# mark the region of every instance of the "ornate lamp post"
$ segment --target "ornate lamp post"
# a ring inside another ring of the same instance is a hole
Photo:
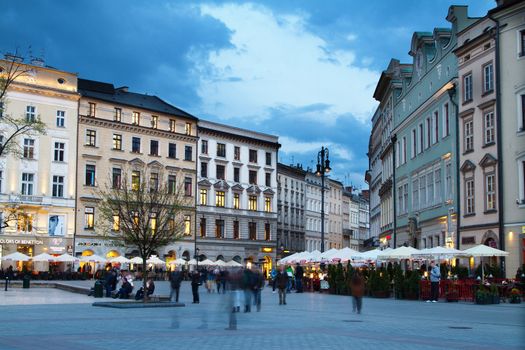
[[[324,251],[324,194],[324,190],[325,174],[327,174],[331,171],[329,157],[329,150],[323,146],[321,150],[318,152],[316,176],[320,176],[321,178],[322,191],[321,192],[321,253],[325,252]]]
[[[195,253],[194,257],[196,261],[196,270],[198,271],[199,254],[199,248],[195,248]]]

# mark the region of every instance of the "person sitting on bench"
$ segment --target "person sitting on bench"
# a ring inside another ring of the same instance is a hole
[[[114,299],[118,298],[123,299],[128,299],[133,289],[133,287],[127,278],[124,278],[123,284],[122,285],[118,292],[113,296]]]
[[[151,296],[154,292],[155,288],[155,285],[152,279],[148,279],[148,280],[146,283],[147,297]],[[135,296],[135,300],[140,300],[144,298],[144,290],[142,286],[137,292]]]

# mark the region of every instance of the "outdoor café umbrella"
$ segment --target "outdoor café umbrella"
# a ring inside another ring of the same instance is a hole
[[[197,265],[197,263],[196,259],[193,258],[191,259],[187,262],[189,266],[190,265]]]
[[[420,252],[418,249],[411,247],[402,246],[388,251],[385,251],[377,256],[378,260],[396,260],[411,259],[413,254],[416,254]]]
[[[182,265],[186,264],[187,261],[181,258],[178,258],[174,260],[169,263],[171,265]]]
[[[437,247],[422,249],[420,252],[412,254],[412,257],[417,258],[426,258],[439,260],[440,259],[452,259],[458,257],[464,257],[466,256],[464,252],[453,248],[450,248],[438,246]]]
[[[125,258],[127,257],[122,256],[118,256],[110,260],[111,263],[116,263],[123,264],[130,263],[130,259]]]
[[[227,262],[223,262],[225,261],[218,259],[220,260],[215,261],[214,264],[216,266],[227,266],[226,263]]]
[[[47,253],[42,253],[40,254],[35,256],[30,259],[34,262],[50,262],[55,261],[56,257],[51,255]]]
[[[66,253],[64,253],[56,258],[55,261],[57,262],[74,263],[79,261],[79,259]]]
[[[25,262],[30,260],[30,257],[24,254],[19,252],[15,252],[15,253],[10,254],[3,257],[2,258],[3,261],[21,261]]]
[[[138,257],[131,258],[129,262],[135,264],[142,264],[143,260],[142,257],[136,256]]]
[[[500,250],[481,244],[468,249],[462,251],[466,256],[479,257],[481,258],[486,257],[493,257],[491,256],[499,257],[508,256],[509,254],[508,252]],[[484,268],[483,261],[481,261],[482,271],[482,284],[484,280]]]
[[[227,261],[226,266],[235,267],[239,267],[243,265],[239,263],[234,260],[232,260],[228,262]]]
[[[355,250],[348,247],[344,247],[346,248],[341,249],[338,254],[338,259],[339,257],[340,261],[346,261],[351,260],[353,256],[354,256],[359,253]]]
[[[80,262],[88,262],[101,263],[105,263],[107,260],[104,258],[95,254],[93,255],[80,257]]]
[[[162,260],[155,255],[152,255],[146,262],[149,264],[160,265],[165,264],[165,261]]]
[[[201,265],[205,266],[214,265],[214,262],[208,259],[206,259],[198,263]]]
[[[392,250],[392,248],[387,248],[383,250],[379,249],[376,249],[363,252],[357,252],[354,256],[353,254],[352,259],[359,261],[374,261],[378,260],[378,256],[381,254],[385,253]]]
[[[321,254],[321,261],[330,261],[339,259],[338,256],[338,255],[340,252],[341,251],[335,248],[333,248]]]

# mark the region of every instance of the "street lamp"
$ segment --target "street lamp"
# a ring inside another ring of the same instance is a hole
[[[321,150],[318,152],[316,176],[320,176],[321,178],[322,191],[321,192],[321,253],[325,252],[324,251],[324,188],[325,174],[327,174],[331,171],[329,157],[329,150],[323,146]]]
[[[199,254],[199,248],[195,248],[195,253],[194,258],[196,261],[196,269],[198,272],[198,268]]]

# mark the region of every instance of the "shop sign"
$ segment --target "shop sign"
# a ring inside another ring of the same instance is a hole
[[[21,239],[0,239],[0,244],[15,244],[34,245],[42,245],[44,244],[42,240]]]
[[[261,252],[270,253],[273,251],[273,248],[269,247],[263,247],[261,250],[263,251]]]

